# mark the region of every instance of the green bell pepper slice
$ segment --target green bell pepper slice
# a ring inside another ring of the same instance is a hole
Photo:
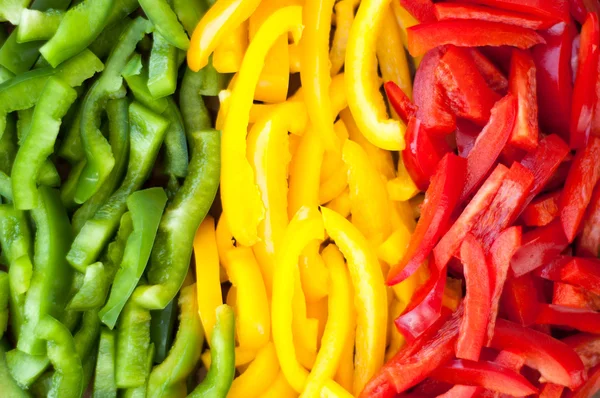
[[[67,308],[71,310],[81,311],[99,308],[104,304],[106,298],[108,286],[110,282],[104,266],[100,261],[87,267],[82,286],[68,304]]]
[[[164,361],[167,356],[173,340],[174,328],[177,318],[177,306],[174,299],[163,309],[151,311],[151,339],[154,345],[155,349],[154,363],[160,363]]]
[[[19,25],[21,18],[22,11],[28,7],[29,0],[0,0],[0,21],[9,21],[13,25]]]
[[[179,100],[180,108],[184,122],[185,130],[187,134],[211,128],[212,123],[210,115],[200,94],[200,90],[203,84],[202,79],[202,74],[191,71],[187,66],[181,85]]]
[[[178,48],[185,51],[189,48],[190,42],[188,37],[184,29],[179,22],[175,13],[171,8],[166,0],[139,0],[140,5],[145,13],[156,28],[156,29],[169,43]]]
[[[21,22],[17,31],[17,43],[24,43],[33,41],[46,40],[50,39],[56,32],[60,23],[66,13],[61,10],[56,10],[52,9],[44,11],[25,9],[21,15]]]
[[[179,20],[188,34],[191,36],[198,23],[208,9],[203,0],[173,0],[173,8]]]
[[[9,275],[5,272],[0,270],[0,339],[2,338],[7,329],[9,316],[9,300],[10,294],[9,279]]]
[[[129,388],[123,391],[122,398],[147,398],[147,379],[141,386],[133,388]],[[147,366],[148,372],[149,374],[153,364],[152,358],[153,360],[155,348],[154,350],[154,344],[150,344],[147,355]],[[179,396],[185,396],[185,391],[183,394],[179,394]]]
[[[106,255],[105,268],[111,283],[118,270],[124,255],[126,244],[129,236],[133,231],[133,223],[130,212],[127,212],[121,217],[116,238],[107,246]]]
[[[155,31],[153,34],[153,43],[149,61],[149,70],[148,87],[149,91],[154,98],[160,98],[168,96],[174,93],[176,89],[178,68],[177,61],[178,53],[178,49],[169,43],[160,33]]]
[[[92,394],[93,398],[117,398],[117,388],[115,378],[116,336],[116,332],[103,327],[101,331],[98,349],[98,353],[93,390]]]
[[[140,307],[133,302],[129,301],[125,306],[119,320],[117,331],[117,345],[116,368],[115,380],[118,388],[133,388],[141,386],[145,383],[150,371],[148,367],[148,358],[143,354],[147,353],[150,346],[150,323],[151,317],[149,311]]]
[[[104,60],[109,55],[115,44],[118,40],[126,27],[133,21],[128,17],[124,17],[106,28],[101,33],[88,48],[91,51],[99,58]]]
[[[14,349],[6,353],[6,359],[10,374],[20,387],[27,390],[42,374],[46,370],[50,364],[49,358],[45,355],[36,356],[30,355],[17,349]]]
[[[3,394],[8,397],[13,398],[25,398],[31,396],[27,392],[20,387],[10,374],[7,362],[6,357],[7,350],[9,346],[5,340],[0,340],[0,386],[2,386]]]
[[[163,112],[163,116],[169,120],[170,124],[165,137],[164,146],[165,148],[164,171],[166,175],[178,177],[182,178],[186,176],[188,171],[188,157],[189,157],[185,131],[182,116],[174,100],[169,96],[167,109]]]
[[[154,98],[148,88],[148,68],[144,65],[139,74],[130,74],[124,77],[126,82],[134,97],[138,101],[155,112],[161,114],[165,111],[168,105],[168,102],[166,98]]]

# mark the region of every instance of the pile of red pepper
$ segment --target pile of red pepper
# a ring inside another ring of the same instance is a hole
[[[470,0],[460,3],[401,0],[402,5],[422,23],[408,30],[408,46],[413,57],[424,55],[414,81],[414,103],[391,81],[384,86],[391,104],[408,125],[402,160],[417,185],[426,192],[420,218],[404,259],[391,270],[387,282],[391,285],[402,282],[424,264],[429,267],[430,279],[418,290],[396,324],[407,340],[407,345],[370,381],[362,397],[490,397],[495,396],[590,397],[600,389],[600,214],[600,52],[599,1],[593,0]],[[465,280],[465,297],[454,313],[441,304],[448,275]]]

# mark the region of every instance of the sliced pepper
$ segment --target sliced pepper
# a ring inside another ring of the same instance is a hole
[[[184,51],[188,49],[190,45],[187,35],[183,27],[179,22],[175,13],[168,4],[166,0],[141,0],[140,5],[146,15],[160,34],[169,42],[174,46]]]
[[[557,22],[561,20],[566,21],[569,19],[569,8],[567,0],[558,0],[550,4],[547,3],[543,0],[468,0],[468,2],[476,3],[502,9],[510,10],[527,14],[539,15],[553,20]]]
[[[587,381],[577,390],[568,392],[567,395],[568,398],[583,398],[592,396],[597,393],[600,389],[600,365],[598,365],[593,368],[589,370],[588,377]]]
[[[536,68],[530,53],[514,49],[512,54],[509,81],[509,90],[517,100],[518,111],[514,129],[509,140],[510,144],[525,150],[530,151],[536,148],[538,143],[538,109],[536,79]]]
[[[527,14],[496,8],[487,7],[478,5],[455,3],[450,2],[435,4],[435,15],[438,20],[460,19],[467,20],[479,20],[505,23],[535,30],[547,29],[556,23],[556,20],[545,16]]]
[[[273,343],[270,342],[257,353],[256,358],[252,361],[243,374],[235,378],[228,393],[228,397],[236,398],[252,396],[255,397],[262,396],[276,380],[280,369]]]
[[[405,50],[402,44],[401,33],[400,29],[394,17],[391,7],[384,15],[384,19],[383,23],[386,27],[385,31],[381,31],[378,38],[376,51],[382,76],[385,81],[391,81],[400,86],[401,90],[412,99],[412,83],[411,74]]]
[[[595,294],[600,294],[600,276],[597,271],[600,266],[600,261],[593,258],[582,258],[563,256],[537,270],[536,274],[546,279],[558,282],[566,283],[579,286]]]
[[[508,80],[496,65],[480,51],[471,47],[470,52],[477,67],[477,68],[486,81],[490,88],[499,94],[505,95],[508,87]]]
[[[574,308],[552,304],[541,304],[539,312],[536,321],[537,324],[544,325],[565,326],[564,327],[575,329],[583,332],[594,333],[599,333],[600,329],[600,316],[596,311],[578,308]]]
[[[536,197],[523,211],[521,215],[521,220],[528,226],[543,226],[548,224],[554,220],[555,218],[559,216],[559,200],[561,195],[561,191],[556,191]]]
[[[410,118],[416,115],[418,108],[412,103],[410,99],[407,95],[395,82],[391,81],[387,81],[384,86],[388,100],[395,111],[399,116],[403,122],[408,124]],[[410,143],[407,144],[410,146]]]
[[[577,246],[576,251],[577,255],[596,257],[600,249],[600,231],[598,227],[600,226],[600,186],[596,186],[592,195],[592,198],[582,222],[583,226],[581,230],[581,235],[577,242]]]
[[[414,1],[406,0],[400,0],[400,4],[411,14],[421,22],[428,22],[437,20],[436,19],[434,2],[431,0],[418,0]]]

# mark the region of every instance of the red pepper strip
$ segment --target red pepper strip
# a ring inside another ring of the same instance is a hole
[[[594,396],[596,392],[600,391],[600,364],[589,370],[588,379],[577,391],[568,392],[565,398],[588,398]]]
[[[440,135],[446,135],[454,131],[456,127],[456,120],[454,115],[446,104],[445,95],[443,89],[435,77],[435,71],[445,50],[438,48],[431,51],[424,56],[416,73],[413,85],[413,97],[417,110],[417,116],[422,122],[425,127],[430,133]]]
[[[432,0],[400,0],[400,4],[414,17],[420,22],[426,22],[435,21],[436,19],[434,7]]]
[[[491,61],[477,49],[469,49],[478,70],[484,78],[490,88],[499,94],[504,95],[507,93],[508,84],[508,80],[492,61]]]
[[[578,21],[581,24],[583,24],[586,18],[587,12],[596,12],[600,11],[600,5],[598,0],[570,0],[570,12],[574,19]]]
[[[594,310],[600,310],[600,296],[592,293],[580,287],[558,282],[553,285],[553,294],[552,303],[558,305],[566,306],[576,308]]]
[[[518,104],[518,111],[517,118],[514,129],[510,138],[509,143],[519,148],[530,151],[536,148],[538,143],[538,113],[536,83],[536,68],[532,57],[529,52],[515,49],[511,59],[511,66],[509,80],[509,91],[517,98]]]
[[[509,171],[505,166],[499,164],[467,205],[461,214],[442,238],[433,250],[435,262],[439,267],[445,266],[457,251],[462,243],[465,237],[472,229],[478,221],[483,213],[491,204],[502,183]]]
[[[592,135],[600,137],[600,78],[597,78],[595,85],[595,101],[590,131]],[[600,76],[600,61],[597,67],[597,75]]]
[[[481,127],[480,127],[469,121],[461,119],[458,119],[455,133],[458,152],[459,156],[466,158],[472,149],[474,145],[477,138],[481,131]]]
[[[503,23],[472,20],[449,20],[425,23],[416,25],[408,29],[408,47],[410,54],[414,57],[419,56],[440,45],[451,44],[462,47],[493,46],[511,45],[522,49],[526,49],[545,42],[543,38],[533,30]]]
[[[490,390],[515,396],[525,396],[537,393],[537,389],[521,375],[511,370],[498,365],[492,362],[478,362],[467,360],[458,359],[445,364],[434,371],[431,376],[432,378],[449,383],[475,386],[479,386]]]
[[[546,0],[467,0],[467,2],[481,4],[497,8],[535,15],[541,16],[553,20],[555,23],[561,21],[569,21],[569,6],[567,0],[554,0],[550,1]]]
[[[455,385],[449,390],[445,393],[438,395],[437,394],[437,398],[470,398],[475,397],[479,393],[480,389],[479,387],[475,386]]]
[[[477,361],[487,336],[487,328],[489,319],[491,299],[490,278],[485,255],[481,246],[472,234],[468,234],[462,243],[460,256],[463,263],[466,282],[466,295],[464,300],[465,312],[460,329],[456,352],[457,358],[467,359]]]
[[[427,282],[413,296],[410,303],[404,313],[395,320],[396,327],[404,336],[409,343],[414,341],[429,329],[441,315],[442,304],[446,282],[446,268],[439,273],[434,265],[431,268],[432,275]]]
[[[598,77],[597,73],[600,48],[600,27],[597,13],[588,13],[584,24],[581,31],[577,73],[573,91],[573,98],[570,129],[570,146],[575,149],[582,148],[586,145],[590,132],[593,112],[596,98],[595,87]]]
[[[481,125],[485,125],[490,116],[490,110],[501,97],[488,86],[483,76],[479,73],[476,65],[468,49],[450,46],[448,50],[442,57],[438,66],[435,71],[436,77],[445,89],[446,96],[450,104],[452,111],[459,117],[470,120]]]
[[[600,364],[600,336],[592,334],[582,333],[581,333],[567,337],[561,341],[570,346],[579,356],[582,360],[586,369],[589,369],[599,364]]]
[[[540,16],[527,15],[511,11],[476,5],[453,3],[439,3],[435,5],[435,15],[438,20],[459,19],[471,19],[503,23],[520,26],[526,28],[536,30],[545,29],[549,28],[556,23],[556,20],[550,19]]]
[[[522,234],[520,227],[513,226],[501,233],[492,246],[489,255],[490,276],[491,292],[491,307],[489,320],[489,324],[487,328],[487,345],[491,341],[493,334],[502,294],[505,285],[511,258],[521,244]]]
[[[519,277],[532,271],[555,259],[562,251],[566,249],[569,243],[565,235],[561,224],[559,220],[555,221],[545,226],[534,229],[523,235],[523,244],[514,255],[511,260],[511,272],[514,276]]]
[[[516,100],[510,93],[501,100],[492,108],[490,120],[478,137],[467,159],[467,174],[464,189],[461,198],[461,202],[468,198],[486,176],[506,144],[513,129],[516,117]]]
[[[590,202],[594,187],[600,178],[600,143],[600,138],[595,137],[591,137],[587,146],[583,149],[578,151],[574,159],[568,174],[561,199],[560,206],[561,219],[564,231],[570,243],[573,241],[578,231],[587,207]]]
[[[545,40],[547,44],[537,46],[532,49],[532,54],[537,68],[537,92],[540,124],[548,131],[559,134],[564,139],[568,139],[569,133],[573,86],[571,62],[572,46],[573,39],[577,33],[577,29],[572,22],[566,23],[562,22],[545,31],[540,33]]]
[[[552,304],[542,304],[537,318],[536,323],[542,325],[549,325],[562,326],[575,329],[584,332],[599,334],[600,332],[600,313],[590,310],[574,308]]]
[[[529,273],[521,277],[506,280],[503,293],[501,297],[501,305],[508,318],[512,321],[517,322],[524,326],[529,326],[535,323],[536,318],[539,311],[539,304],[543,297],[541,286],[541,280],[533,278]]]
[[[407,252],[400,262],[390,270],[387,280],[387,285],[393,285],[406,279],[428,258],[433,248],[446,229],[450,218],[457,204],[462,191],[466,173],[466,160],[448,152],[439,163],[436,172],[432,178],[430,186],[425,195],[425,199],[421,209],[421,214],[415,230],[411,237]],[[444,267],[437,264],[439,271]]]
[[[550,383],[547,383],[543,384],[540,390],[539,398],[561,398],[563,392],[565,388],[562,386],[556,384]]]
[[[516,161],[510,169],[492,202],[475,225],[472,232],[482,243],[485,250],[488,250],[501,231],[511,225],[520,212],[533,184],[534,178],[533,174],[526,168]]]
[[[560,191],[554,191],[537,197],[526,207],[521,215],[521,219],[526,226],[543,226],[548,224],[554,220],[559,214],[559,201],[561,193]]]
[[[407,127],[405,139],[406,143],[406,148],[401,152],[404,164],[412,179],[421,191],[427,190],[431,177],[435,172],[437,165],[443,156],[451,150],[444,139],[438,139],[439,143],[434,143],[433,139],[426,130],[419,119],[411,117]]]
[[[463,308],[461,304],[450,318],[441,317],[439,322],[431,328],[432,333],[427,333],[414,343],[406,345],[390,360],[381,368],[377,375],[372,378],[359,396],[361,398],[394,398],[399,393],[403,392],[419,383],[438,367],[453,358],[461,319],[463,314]]]
[[[411,101],[401,88],[393,81],[389,81],[384,84],[384,88],[386,92],[388,99],[390,103],[393,108],[403,121],[405,124],[408,123],[410,118],[416,115],[418,108]]]
[[[410,393],[406,393],[400,394],[400,398],[407,398],[411,397],[415,398],[420,397],[430,397],[437,396],[446,392],[450,390],[453,385],[428,378],[413,388],[411,388]]]
[[[543,278],[558,282],[567,283],[573,285],[579,286],[595,294],[600,294],[600,260],[595,258],[581,258],[564,256],[558,258],[540,269],[535,273]]]
[[[507,349],[524,357],[527,365],[539,371],[544,379],[550,380],[554,383],[574,389],[580,386],[585,379],[585,369],[581,360],[573,350],[564,343],[545,334],[502,319],[498,319],[491,346],[496,349],[501,350]]]
[[[583,226],[579,240],[578,238],[576,253],[579,256],[597,257],[600,251],[600,185],[597,185],[594,190],[591,201],[587,208],[586,213],[582,222]]]

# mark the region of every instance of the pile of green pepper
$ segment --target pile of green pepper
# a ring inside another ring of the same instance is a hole
[[[225,397],[234,376],[234,316],[231,307],[219,306],[211,344],[213,362],[207,374],[199,369],[204,337],[190,265],[195,232],[210,209],[218,189],[220,169],[220,132],[211,128],[212,121],[202,96],[216,96],[228,81],[209,65],[196,74],[183,65],[192,30],[213,1],[205,0],[35,0],[28,9],[29,0],[0,0],[0,35],[0,395],[4,397],[81,397],[87,390],[94,397],[183,397]]]

